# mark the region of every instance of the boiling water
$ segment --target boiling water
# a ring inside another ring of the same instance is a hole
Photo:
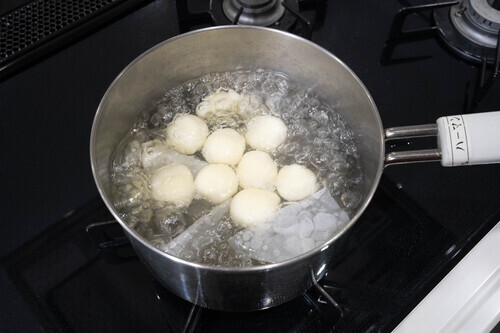
[[[178,113],[196,114],[196,108],[204,98],[223,89],[234,89],[237,93],[249,95],[247,107],[252,115],[270,114],[281,118],[288,128],[288,139],[271,154],[279,168],[296,162],[315,172],[320,183],[326,187],[345,212],[352,216],[362,198],[360,192],[362,177],[354,136],[340,115],[310,90],[288,79],[284,74],[268,70],[238,71],[214,73],[187,82],[168,91],[152,110],[145,110],[116,150],[111,172],[114,203],[122,219],[134,230],[156,247],[168,251],[171,241],[199,219],[213,214],[214,205],[197,196],[190,205],[181,210],[153,199],[149,186],[151,170],[143,166],[145,148],[154,155],[154,143],[166,140],[165,129]],[[234,250],[228,240],[243,229],[234,225],[227,212],[220,220],[206,223],[204,232],[195,231],[200,236],[176,255],[185,259],[216,266],[250,266],[262,263]],[[230,127],[244,135],[246,120],[232,113],[224,116],[207,120],[210,132],[220,128]],[[176,155],[193,170],[198,170],[206,164],[198,151],[194,156]]]

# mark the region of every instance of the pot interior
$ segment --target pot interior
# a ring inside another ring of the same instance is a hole
[[[364,185],[361,189],[363,198],[354,217],[349,225],[353,223],[365,208],[372,196],[383,168],[382,159],[384,149],[381,122],[375,105],[365,87],[346,65],[325,50],[310,42],[296,36],[271,29],[250,27],[232,26],[200,30],[173,38],[150,49],[130,64],[112,83],[101,102],[94,121],[91,138],[91,160],[96,183],[103,198],[116,217],[118,216],[111,199],[110,166],[114,151],[121,140],[130,129],[140,113],[151,108],[166,91],[186,81],[208,73],[246,69],[266,68],[284,73],[291,79],[311,88],[325,101],[331,104],[344,118],[355,134],[360,156],[360,161],[364,174]],[[136,236],[135,232],[127,230]]]

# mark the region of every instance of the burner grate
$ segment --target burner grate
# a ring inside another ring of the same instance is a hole
[[[47,53],[66,42],[82,35],[99,24],[131,8],[144,0],[58,0],[35,0],[0,17],[0,77],[5,76],[17,69]]]

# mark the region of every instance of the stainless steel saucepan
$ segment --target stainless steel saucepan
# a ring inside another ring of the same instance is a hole
[[[140,258],[165,287],[182,298],[202,306],[220,310],[243,311],[262,309],[280,304],[300,295],[324,275],[324,268],[336,253],[339,237],[356,222],[369,203],[376,189],[385,165],[428,160],[441,160],[444,165],[449,165],[498,162],[500,158],[500,136],[495,134],[500,121],[500,112],[440,118],[437,124],[384,130],[376,106],[364,85],[346,65],[329,52],[311,42],[291,34],[266,28],[235,26],[226,26],[195,31],[169,39],[142,54],[121,72],[106,92],[98,108],[92,128],[90,147],[92,169],[100,194],[116,219],[122,226]],[[332,104],[348,123],[356,136],[365,182],[362,191],[363,199],[351,220],[342,232],[331,239],[323,246],[303,255],[284,262],[248,268],[220,268],[187,262],[157,249],[132,230],[120,219],[111,197],[110,166],[114,150],[143,110],[151,108],[154,102],[159,100],[165,91],[191,79],[213,72],[231,71],[239,68],[246,69],[266,68],[286,73],[291,79],[311,87],[327,102]],[[437,134],[439,148],[432,150],[386,154],[384,144],[387,139]]]

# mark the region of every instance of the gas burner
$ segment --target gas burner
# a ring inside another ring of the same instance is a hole
[[[236,24],[245,25],[266,26],[276,28],[280,30],[289,31],[293,30],[297,25],[297,20],[301,20],[300,14],[297,14],[289,10],[290,5],[280,0],[212,0],[210,3],[210,12],[214,25],[219,25]],[[298,0],[289,1],[293,8],[299,8]]]
[[[209,1],[201,0],[177,0],[176,5],[179,21],[180,32],[186,32],[201,28],[213,26],[237,24],[267,26],[280,30],[290,32],[308,39],[312,39],[312,33],[323,26],[327,4],[327,0],[213,0]]]
[[[222,5],[224,13],[232,22],[236,22],[239,24],[263,26],[268,26],[278,21],[283,15],[285,11],[285,8],[280,1],[276,0],[224,0]]]
[[[471,98],[468,87],[466,91],[463,113],[468,113],[474,110],[496,80],[500,72],[500,0],[460,0],[408,7],[403,8],[394,16],[387,40],[380,59],[381,65],[388,65],[422,60],[431,58],[431,56],[418,56],[393,58],[393,53],[396,46],[411,42],[433,38],[437,35],[450,50],[456,55],[479,66],[476,82]],[[404,29],[405,22],[408,16],[417,14],[426,18],[426,26],[410,29]],[[424,16],[427,12],[431,13],[430,17]],[[492,67],[488,74],[487,67]]]
[[[500,24],[500,0],[463,0],[448,9],[439,9],[434,11],[434,16],[439,35],[443,40],[452,50],[468,60],[476,62],[481,62],[485,60],[489,63],[494,63],[499,36]]]
[[[491,1],[481,0],[466,0],[461,5],[453,6],[450,12],[450,17],[452,22],[459,32],[474,43],[487,47],[492,48],[496,47],[498,35],[500,27],[500,0]]]

